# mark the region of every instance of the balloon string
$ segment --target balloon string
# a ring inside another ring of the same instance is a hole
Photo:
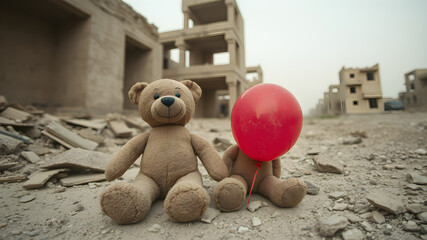
[[[257,169],[254,176],[251,188],[249,193],[247,206],[247,208],[250,202],[250,199],[253,188],[256,178],[258,171],[262,165],[262,163],[263,162],[259,161],[254,165],[258,168]]]

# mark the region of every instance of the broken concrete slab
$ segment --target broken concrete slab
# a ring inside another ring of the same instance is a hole
[[[213,208],[207,208],[206,212],[202,218],[201,217],[201,221],[207,223],[211,223],[220,213],[221,212],[217,209]]]
[[[321,218],[318,223],[319,230],[319,234],[323,236],[334,236],[334,235],[337,231],[345,228],[349,223],[346,217],[337,215],[336,215],[329,217],[325,218]]]
[[[91,128],[96,130],[100,130],[104,129],[107,125],[107,123],[103,120],[94,120],[76,119],[65,119],[64,121],[68,123],[76,125],[81,126],[88,128]]]
[[[427,212],[427,207],[422,204],[406,204],[406,206],[405,206],[407,210],[414,214],[417,214],[423,212]]]
[[[112,120],[114,121],[109,121],[108,124],[109,127],[112,131],[116,137],[130,137],[132,134],[132,130],[122,121],[116,120]]]
[[[126,122],[127,125],[133,128],[136,128],[142,131],[145,131],[151,127],[144,121],[140,118],[138,118],[134,119],[129,117],[123,116],[122,115],[121,119]]]
[[[60,179],[60,183],[64,186],[69,187],[71,186],[83,184],[93,182],[103,181],[106,180],[105,175],[104,173],[84,173],[86,174],[71,175],[65,178]]]
[[[106,154],[101,152],[91,151],[83,149],[77,148],[73,148],[57,155],[52,159],[46,163],[41,166],[41,168],[48,169],[67,168],[72,169],[85,170],[89,170],[97,172],[104,172],[109,160],[112,158],[112,155]]]
[[[27,146],[28,151],[31,151],[35,153],[40,156],[40,155],[44,155],[50,153],[51,153],[50,149],[40,145],[34,144]]]
[[[305,180],[304,181],[307,187],[307,194],[312,195],[317,195],[319,193],[320,189],[320,188],[309,181]]]
[[[39,170],[29,176],[29,180],[24,183],[23,187],[28,189],[39,188],[43,187],[43,186],[50,178],[59,173],[69,171],[69,169],[56,169],[52,170]]]
[[[32,118],[32,114],[22,111],[12,107],[9,107],[4,110],[4,111],[0,113],[0,117],[1,116],[8,119],[13,120],[17,122],[24,122]]]
[[[421,148],[414,151],[414,152],[419,155],[427,155],[427,150]]]
[[[416,173],[408,173],[406,176],[406,180],[410,183],[422,185],[426,185],[427,183],[427,177],[421,175]]]
[[[329,194],[328,193],[328,197],[334,199],[334,200],[348,196],[348,193],[346,192],[333,192]]]
[[[321,156],[320,157],[314,158],[313,161],[317,169],[321,172],[336,173],[341,174],[344,172],[344,168],[343,164],[337,161]]]
[[[5,155],[10,154],[15,152],[22,146],[23,142],[14,138],[1,134],[0,135],[0,155]]]
[[[11,183],[16,182],[23,181],[27,179],[27,176],[23,175],[13,175],[15,176],[0,177],[0,183]]]
[[[219,151],[224,151],[233,144],[228,140],[228,139],[216,137],[213,141],[214,147]]]
[[[38,162],[40,159],[40,158],[36,153],[29,151],[23,151],[21,154],[21,156],[27,160],[28,162],[33,163],[33,164]]]
[[[0,125],[12,126],[17,127],[34,127],[35,125],[36,124],[30,123],[19,123],[14,121],[0,116]]]
[[[21,135],[12,128],[14,127],[10,127],[11,130],[6,131],[0,130],[0,135],[3,135],[11,137],[24,142],[24,143],[28,143],[27,144],[32,142],[30,138]]]
[[[6,170],[10,168],[14,167],[18,164],[14,162],[0,162],[0,171]]]
[[[45,129],[42,133],[47,136],[60,143],[68,148],[81,148],[90,150],[94,150],[98,145],[97,143],[83,138],[81,137],[77,134],[69,130],[58,123],[53,121],[48,125],[47,125]]]
[[[259,201],[254,201],[250,202],[248,206],[247,205],[247,209],[251,212],[254,212],[258,210],[259,208],[268,206],[268,203]]]
[[[374,223],[380,224],[385,222],[385,218],[382,214],[377,211],[373,211],[368,217],[369,220]]]
[[[363,232],[356,228],[352,228],[354,229],[347,230],[342,233],[342,236],[343,240],[361,240],[365,239]]]
[[[370,203],[379,208],[387,211],[396,215],[405,212],[405,208],[403,203],[401,199],[397,198],[398,197],[388,192],[377,190],[377,191],[369,193],[367,197],[367,199]]]

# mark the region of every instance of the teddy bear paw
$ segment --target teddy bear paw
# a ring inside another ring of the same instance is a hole
[[[188,183],[182,183],[176,185],[170,190],[165,199],[164,204],[165,211],[169,216],[173,220],[177,222],[189,222],[197,220],[201,218],[205,213],[210,201],[209,195],[207,193],[203,188],[203,187],[196,184]]]
[[[226,178],[220,182],[214,191],[214,195],[215,203],[218,209],[222,211],[227,212],[236,211],[240,209],[245,199],[246,195],[246,189],[244,185],[239,181],[233,178]]]
[[[302,180],[295,178],[290,178],[280,183],[279,186],[280,191],[281,195],[278,202],[275,202],[275,204],[281,207],[293,207],[297,205],[302,201],[306,194],[307,189],[306,185]]]
[[[142,191],[131,184],[123,182],[120,182],[108,188],[102,193],[100,202],[101,204],[102,211],[114,221],[119,224],[126,224],[138,222],[144,218],[151,206],[151,202],[148,197]]]

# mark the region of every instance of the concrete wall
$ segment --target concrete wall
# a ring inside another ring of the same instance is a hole
[[[401,93],[401,99],[405,105],[406,109],[416,109],[423,110],[427,109],[427,69],[416,69],[416,70],[409,72],[405,74],[405,80],[406,92]]]

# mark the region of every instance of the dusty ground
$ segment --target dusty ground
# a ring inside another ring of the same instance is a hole
[[[404,204],[415,203],[426,204],[426,186],[421,186],[421,190],[409,190],[404,187],[408,184],[405,177],[407,173],[427,174],[427,156],[414,153],[417,149],[427,149],[427,113],[406,113],[397,112],[374,115],[343,116],[338,118],[320,119],[305,119],[301,135],[296,145],[282,159],[282,178],[294,176],[313,183],[321,189],[317,195],[307,195],[299,206],[289,209],[278,208],[261,196],[254,194],[250,201],[262,200],[270,204],[254,212],[250,212],[243,207],[240,211],[231,213],[222,213],[210,223],[197,222],[182,224],[171,222],[163,210],[161,201],[156,202],[144,220],[138,223],[125,226],[117,225],[101,213],[99,202],[100,193],[111,183],[104,182],[67,188],[65,192],[54,193],[60,184],[54,181],[46,187],[36,190],[23,190],[22,183],[6,183],[0,185],[0,239],[200,239],[326,239],[318,234],[317,224],[319,219],[337,214],[344,216],[352,213],[363,217],[367,215],[352,212],[355,202],[366,202],[367,193],[379,189],[387,191],[397,198],[401,198]],[[365,219],[361,222],[350,223],[343,231],[356,228],[360,230],[366,239],[425,239],[425,224],[410,213],[395,215],[381,211],[386,217],[386,222],[378,224]],[[195,119],[187,126],[191,131],[212,141],[216,137],[222,137],[234,142],[230,128],[230,123],[226,120],[217,120]],[[312,157],[308,155],[308,150],[319,150],[319,155],[344,163],[344,174],[319,173],[313,164]],[[367,135],[360,144],[346,145],[341,144],[343,138],[349,137],[353,130]],[[331,199],[327,194],[344,190],[349,196],[336,200]],[[216,183],[205,176],[205,185],[211,194]],[[404,227],[409,220],[414,221],[418,227],[413,233]],[[123,180],[132,180],[138,168],[134,166],[125,176]],[[35,200],[25,203],[20,203],[19,198],[25,195],[35,196]],[[347,210],[340,211],[332,209],[336,203],[348,204]],[[259,226],[253,227],[251,217],[257,217],[263,223]],[[342,231],[338,231],[332,239],[341,239]],[[32,168],[27,167],[18,171],[25,171]],[[377,210],[372,205],[368,211]]]

